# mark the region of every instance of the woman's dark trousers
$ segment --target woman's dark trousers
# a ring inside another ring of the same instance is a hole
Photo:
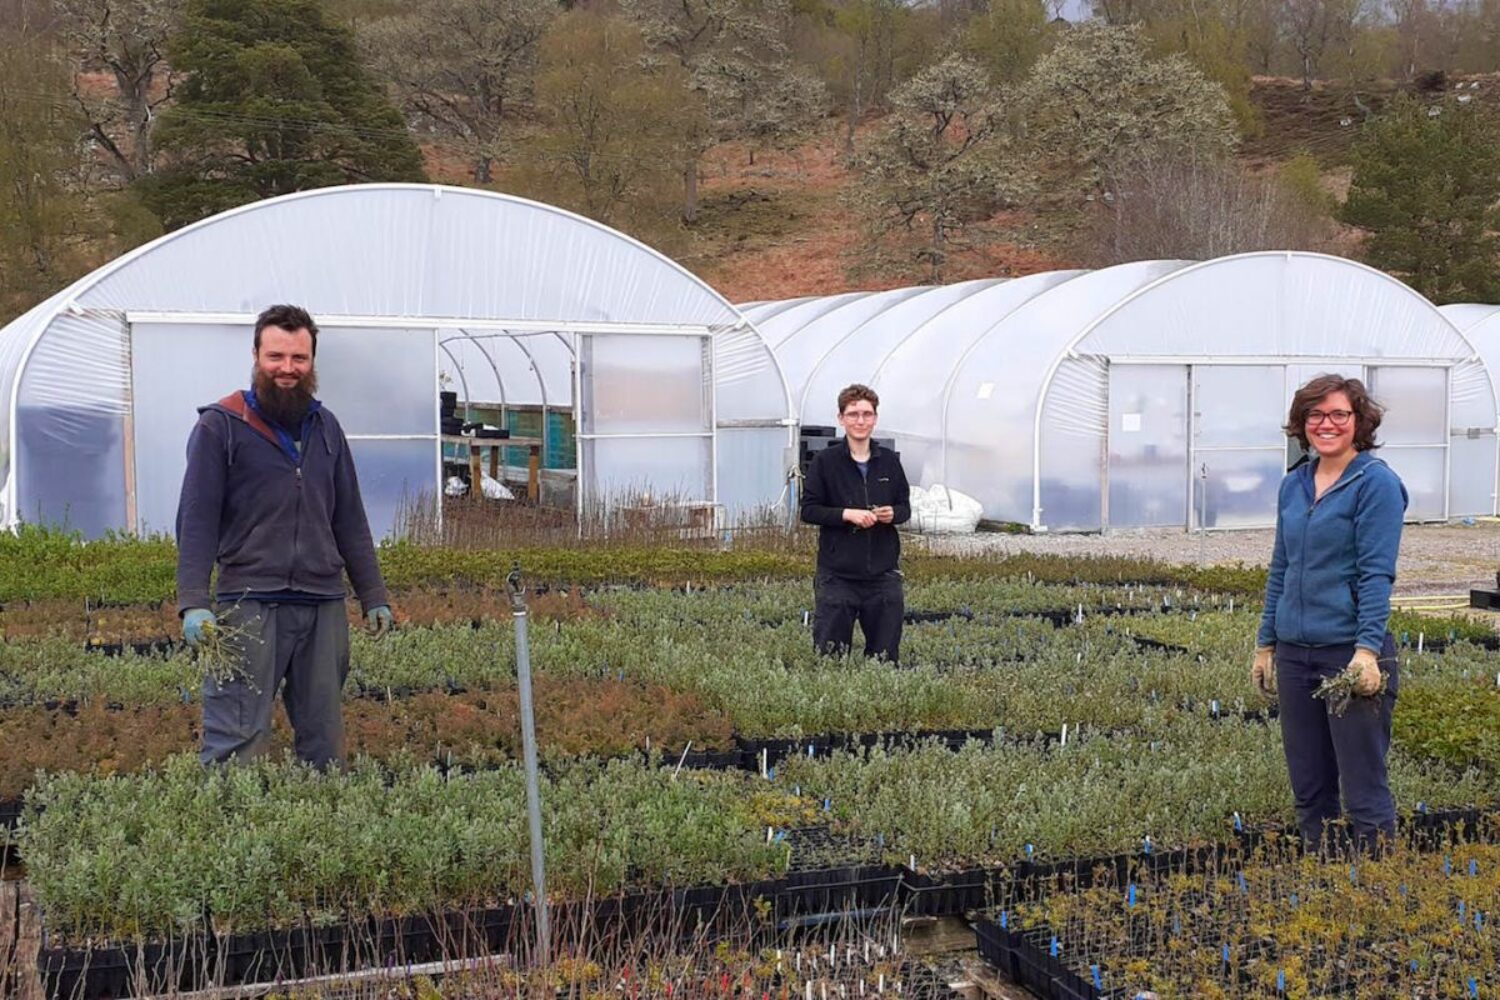
[[[1400,681],[1393,637],[1387,634],[1379,661],[1388,678],[1387,691],[1374,697],[1353,697],[1343,717],[1333,715],[1327,701],[1312,696],[1322,681],[1345,671],[1354,653],[1355,646],[1309,647],[1277,642],[1275,654],[1279,708],[1284,747],[1299,824],[1305,843],[1312,849],[1326,847],[1327,824],[1345,817],[1356,846],[1363,849],[1375,846],[1381,837],[1394,838],[1396,826],[1396,807],[1388,785],[1386,758],[1391,744],[1392,716]]]

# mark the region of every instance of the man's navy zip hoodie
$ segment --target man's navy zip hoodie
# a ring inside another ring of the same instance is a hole
[[[1269,646],[1278,641],[1312,647],[1354,644],[1379,654],[1384,642],[1402,527],[1408,500],[1407,490],[1393,470],[1369,451],[1359,452],[1332,487],[1315,500],[1316,459],[1292,471],[1281,481],[1276,536],[1257,645]]]
[[[289,591],[342,599],[345,569],[364,610],[389,602],[370,535],[349,444],[331,412],[314,404],[300,430],[300,440],[265,420],[251,403],[246,392],[235,392],[199,410],[200,418],[188,441],[187,463],[177,516],[179,610],[213,607],[210,578],[216,562],[219,568],[217,594],[228,601],[244,595]]]
[[[804,522],[821,526],[817,570],[848,579],[873,579],[898,568],[901,544],[895,525],[905,523],[911,517],[909,485],[897,455],[873,443],[867,469],[862,475],[844,440],[815,454],[804,482],[801,500],[801,517]],[[892,506],[894,513],[893,524],[878,523],[866,530],[843,521],[844,508],[868,509],[878,506]]]

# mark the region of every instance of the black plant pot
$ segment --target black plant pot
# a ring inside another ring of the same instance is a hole
[[[956,916],[991,905],[999,896],[999,888],[1014,881],[1014,870],[1008,867],[974,869],[952,872],[929,873],[909,871],[904,875],[904,912],[911,916]]]
[[[139,995],[137,987],[142,985],[149,994],[193,991],[208,981],[216,960],[216,948],[213,939],[201,937],[174,941],[170,943],[83,949],[46,948],[38,956],[38,968],[45,996],[65,1000],[93,1000],[97,998],[126,998]]]

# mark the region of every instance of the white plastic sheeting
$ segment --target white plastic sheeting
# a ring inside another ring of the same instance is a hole
[[[1440,311],[1465,337],[1478,353],[1473,363],[1455,367],[1451,389],[1453,408],[1449,437],[1452,452],[1450,492],[1465,501],[1454,509],[1456,513],[1500,514],[1500,438],[1494,421],[1486,422],[1485,400],[1492,396],[1500,400],[1500,306],[1480,304],[1455,304],[1440,307]]]
[[[368,506],[387,514],[398,494],[439,488],[436,373],[467,385],[469,399],[574,409],[580,383],[616,402],[630,429],[579,442],[594,462],[580,471],[580,502],[605,502],[619,483],[685,491],[687,500],[716,503],[729,515],[775,503],[784,490],[783,450],[790,442],[790,399],[772,352],[732,305],[684,269],[627,236],[559,209],[489,192],[429,185],[366,185],[313,191],[248,205],[160,238],[88,275],[0,330],[0,520],[64,522],[93,536],[109,528],[162,528],[196,407],[247,383],[251,319],[270,302],[294,302],[310,310],[329,339],[351,343],[336,359],[320,351],[321,394],[356,440]],[[583,344],[606,350],[615,336],[674,356],[673,393],[657,392],[660,373],[650,365],[619,365],[597,378],[579,370]],[[684,440],[683,379],[691,377],[696,419],[692,440]],[[133,360],[136,329],[170,330]],[[737,445],[721,456],[715,440],[720,427],[733,428]],[[720,470],[715,458],[743,461],[749,455],[760,464]],[[593,426],[586,410],[577,426]],[[644,450],[652,462],[633,465]]]
[[[776,348],[807,423],[828,423],[837,386],[864,380],[882,395],[879,435],[893,437],[914,484],[942,482],[979,498],[987,518],[1025,523],[1039,530],[1101,530],[1166,525],[1217,528],[1274,524],[1276,487],[1292,455],[1282,428],[1291,396],[1305,380],[1324,370],[1362,377],[1386,408],[1381,455],[1403,476],[1413,499],[1408,516],[1419,521],[1495,510],[1495,372],[1434,305],[1397,280],[1350,260],[1315,254],[1269,251],[1202,262],[1144,261],[1088,272],[1058,272],[1005,281],[753,304],[744,309]]]

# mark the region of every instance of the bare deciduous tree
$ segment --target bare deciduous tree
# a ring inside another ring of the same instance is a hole
[[[535,71],[538,44],[559,7],[551,0],[412,0],[401,14],[361,26],[358,34],[378,76],[393,88],[399,105],[443,136],[460,141],[470,151],[475,182],[490,182],[494,163],[503,157],[506,125],[514,103],[530,94]]]
[[[791,20],[788,0],[622,0],[621,5],[657,54],[674,60],[687,74],[692,89],[702,98],[707,114],[706,127],[683,137],[683,219],[691,223],[697,215],[698,161],[712,142],[741,138],[763,141],[792,136],[810,124],[827,102],[822,82],[792,67],[784,35]]]
[[[1083,253],[1093,267],[1147,259],[1208,259],[1236,253],[1270,249],[1324,250],[1332,233],[1331,218],[1275,176],[1253,176],[1231,157],[1202,152],[1149,148],[1130,157],[1110,172],[1107,197],[1098,202]]]
[[[1314,81],[1325,68],[1325,58],[1338,53],[1342,54],[1342,62],[1352,64],[1356,59],[1360,41],[1360,23],[1366,12],[1366,0],[1286,0],[1283,15],[1284,32],[1288,43],[1296,54],[1305,90],[1311,90]]]
[[[153,167],[152,133],[159,107],[171,100],[174,80],[166,60],[167,43],[180,25],[185,5],[184,0],[55,0],[63,36],[77,63],[72,92],[97,144],[105,150],[126,182],[134,181],[150,173]],[[113,91],[99,87],[91,74],[105,72]]]

